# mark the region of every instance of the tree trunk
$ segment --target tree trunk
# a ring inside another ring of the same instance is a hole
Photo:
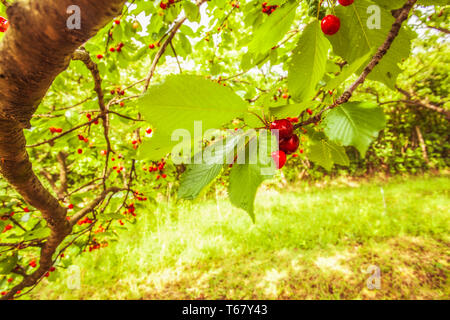
[[[53,254],[63,239],[72,231],[66,219],[66,209],[61,206],[56,198],[43,186],[32,170],[32,166],[25,148],[26,144],[23,129],[31,127],[30,120],[57,75],[64,71],[69,65],[73,52],[113,18],[119,14],[126,0],[21,0],[13,3],[7,10],[10,26],[0,45],[0,172],[26,201],[41,212],[51,230],[51,234],[41,251],[40,267],[3,298],[11,298],[18,290],[34,284],[51,266]],[[66,12],[71,5],[79,6],[81,17],[81,30],[67,28],[67,21],[71,14]]]

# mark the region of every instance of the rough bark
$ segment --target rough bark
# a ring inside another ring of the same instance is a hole
[[[60,243],[71,231],[71,226],[66,219],[66,209],[61,206],[56,198],[43,186],[32,170],[32,166],[25,148],[26,143],[23,130],[31,127],[30,120],[57,75],[64,71],[68,66],[74,51],[103,27],[115,16],[119,14],[126,0],[19,0],[10,5],[7,10],[10,26],[0,45],[0,172],[5,178],[29,204],[41,212],[51,230],[51,234],[41,251],[40,266],[34,273],[25,277],[24,281],[8,293],[4,298],[11,298],[18,290],[34,284],[48,269],[52,263],[52,256]],[[67,26],[67,20],[70,15],[66,11],[70,5],[77,5],[81,11],[81,29],[70,30]]]

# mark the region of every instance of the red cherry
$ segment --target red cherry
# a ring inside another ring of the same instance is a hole
[[[120,20],[118,19],[114,21],[116,25],[119,25],[120,24]]]
[[[312,116],[313,112],[312,110],[308,108],[306,111],[310,116],[311,114]]]
[[[354,0],[338,0],[339,4],[343,6],[347,6],[353,4]]]
[[[25,212],[27,213],[31,211],[27,208],[29,207],[25,207],[24,209],[24,213]]]
[[[167,8],[167,4],[166,4],[162,2],[160,4],[160,8],[164,10]]]
[[[292,135],[293,131],[293,126],[291,122],[289,120],[285,119],[279,119],[281,120],[276,120],[270,124],[270,129],[273,130],[279,130],[279,137],[280,139],[289,137]]]
[[[106,156],[107,152],[106,150],[101,150],[101,154],[102,156]]]
[[[124,102],[120,102],[120,106],[123,107],[125,106],[125,103]]]
[[[152,129],[150,128],[146,130],[147,135],[148,134],[151,134],[152,133]]]
[[[286,161],[286,153],[281,150],[277,150],[279,151],[273,151],[271,155],[274,161],[277,168],[278,169],[280,169],[285,165]]]
[[[108,50],[111,52],[115,52],[116,49],[113,47],[112,47]]]
[[[9,27],[9,21],[5,18],[0,16],[0,32],[6,32]]]
[[[82,149],[78,149],[77,152],[78,154],[82,154],[83,152],[83,150]]]
[[[103,57],[103,55],[102,54],[98,54],[97,57],[100,61]]]
[[[51,267],[50,270],[50,272],[53,272],[57,269],[55,267]]]
[[[149,47],[150,49],[154,49],[155,47],[155,45],[154,44],[150,44]]]
[[[289,138],[281,140],[280,143],[279,148],[287,154],[289,154],[293,153],[298,149],[299,145],[299,139],[297,135],[294,135]]]
[[[69,209],[73,209],[74,207],[74,205],[73,204],[69,204],[68,207]]]
[[[337,17],[333,15],[327,15],[322,19],[321,24],[321,28],[324,34],[329,35],[333,35],[339,31],[340,27],[340,19]]]

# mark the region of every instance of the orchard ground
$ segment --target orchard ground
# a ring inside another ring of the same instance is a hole
[[[188,202],[178,206],[171,202],[160,204],[156,212],[141,213],[138,222],[120,235],[119,242],[111,243],[109,247],[83,254],[76,262],[81,269],[81,289],[68,290],[66,282],[67,271],[58,267],[60,277],[52,283],[46,279],[26,298],[33,299],[372,299],[448,299],[450,292],[449,280],[450,246],[450,181],[448,172],[435,175],[359,181],[340,179],[320,185],[303,184],[277,191],[272,188],[261,188],[256,199],[257,224],[252,224],[247,214],[233,207],[225,199]],[[369,276],[366,271],[373,264],[381,269],[381,290],[368,290],[366,282]]]

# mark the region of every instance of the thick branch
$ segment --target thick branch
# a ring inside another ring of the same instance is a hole
[[[395,39],[398,35],[403,23],[408,17],[410,12],[417,0],[408,0],[405,4],[396,14],[396,18],[386,39],[383,44],[379,47],[377,51],[356,81],[336,100],[334,104],[323,109],[314,116],[294,126],[296,129],[320,121],[324,112],[345,103],[349,101],[354,91],[362,84],[363,84],[367,77],[386,54]]]

